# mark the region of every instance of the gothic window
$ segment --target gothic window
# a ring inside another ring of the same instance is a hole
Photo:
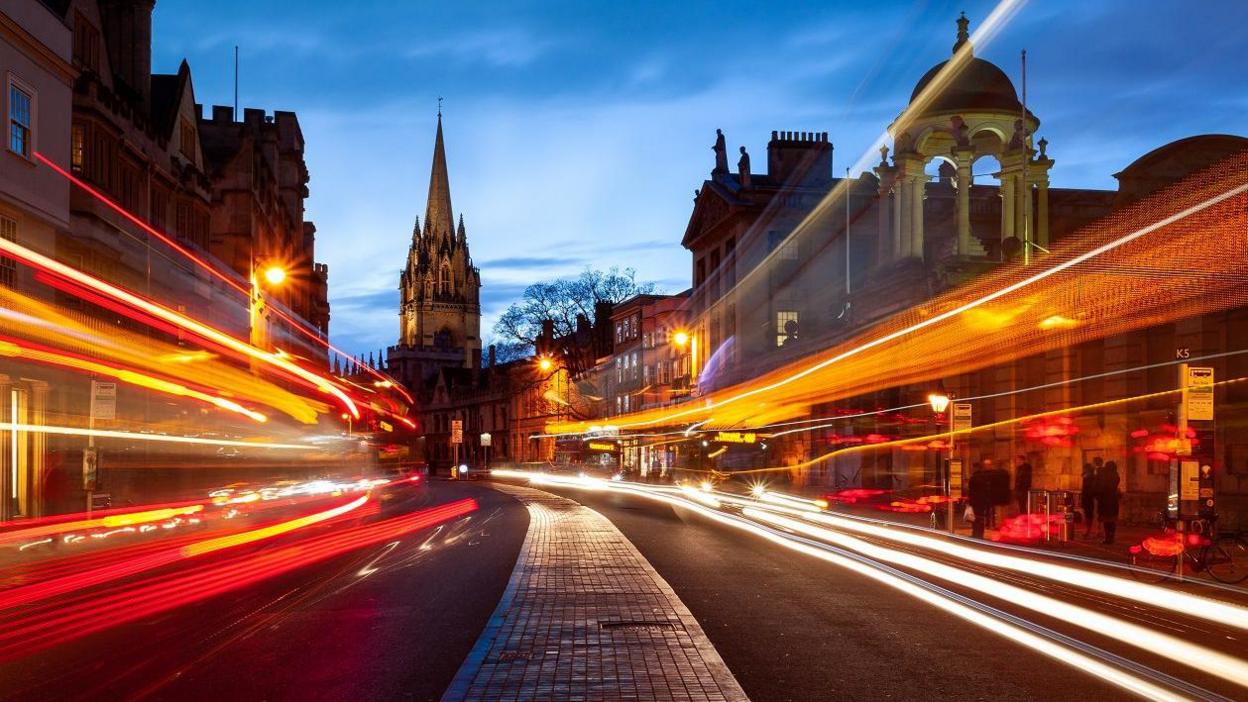
[[[447,349],[451,348],[451,332],[447,329],[443,328],[434,335],[434,347],[441,349]]]
[[[451,275],[451,270],[449,264],[443,263],[440,274],[439,292],[443,295],[450,295],[452,286]]]

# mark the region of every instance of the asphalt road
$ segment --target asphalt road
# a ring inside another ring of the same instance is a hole
[[[309,700],[384,699],[438,700],[471,648],[505,588],[527,527],[527,513],[516,501],[480,484],[438,482],[386,502],[381,516],[393,516],[467,497],[475,498],[481,507],[473,515],[406,535],[394,544],[377,544],[231,592],[89,636],[0,667],[0,698],[8,700],[141,699],[172,700]]]
[[[688,606],[752,700],[911,699],[1000,700],[1128,699],[1124,692],[841,567],[776,548],[764,540],[729,529],[681,509],[632,496],[542,486],[548,490],[583,503],[609,518],[637,547]]]

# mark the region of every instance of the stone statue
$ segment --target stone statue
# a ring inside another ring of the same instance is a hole
[[[1024,131],[1024,123],[1022,119],[1016,119],[1014,123],[1014,131],[1009,144],[1010,149],[1023,148],[1026,146],[1026,139]]]
[[[717,135],[713,150],[715,153],[715,167],[711,174],[725,174],[729,173],[728,162],[727,160],[725,138],[721,129],[716,129]]]
[[[969,141],[967,137],[968,129],[962,116],[954,116],[951,120],[951,132],[957,146],[964,147],[969,146]]]
[[[885,167],[887,166],[887,160],[889,151],[889,147],[886,145],[881,145],[879,149],[880,154],[881,158],[880,166]]]
[[[741,156],[738,162],[739,177],[740,183],[742,187],[750,187],[751,181],[750,158],[744,146],[740,146],[740,152]]]

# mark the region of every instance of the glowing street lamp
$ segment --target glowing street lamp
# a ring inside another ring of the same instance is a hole
[[[267,283],[274,286],[279,285],[286,280],[287,274],[285,270],[278,266],[270,266],[263,271],[263,277]]]
[[[541,357],[538,362],[539,368],[543,371],[550,371],[554,366],[553,362],[550,358],[546,357]]]
[[[954,533],[954,505],[952,491],[952,476],[954,455],[953,444],[953,428],[952,415],[947,418],[949,431],[947,442],[947,462],[945,470],[945,487],[947,528],[950,533]],[[948,408],[952,398],[950,394],[944,388],[943,383],[939,383],[933,391],[929,393],[927,398],[932,409],[937,415],[944,414]]]
[[[677,346],[683,348],[689,344],[690,336],[687,331],[679,330],[673,334],[672,339],[673,343]]]

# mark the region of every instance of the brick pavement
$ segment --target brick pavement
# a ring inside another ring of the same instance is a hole
[[[525,504],[530,516],[528,532],[505,593],[482,634],[443,697],[444,702],[464,700],[747,700],[746,696],[688,609],[633,545],[604,516],[571,500],[530,488],[495,483],[490,486],[513,496]]]

